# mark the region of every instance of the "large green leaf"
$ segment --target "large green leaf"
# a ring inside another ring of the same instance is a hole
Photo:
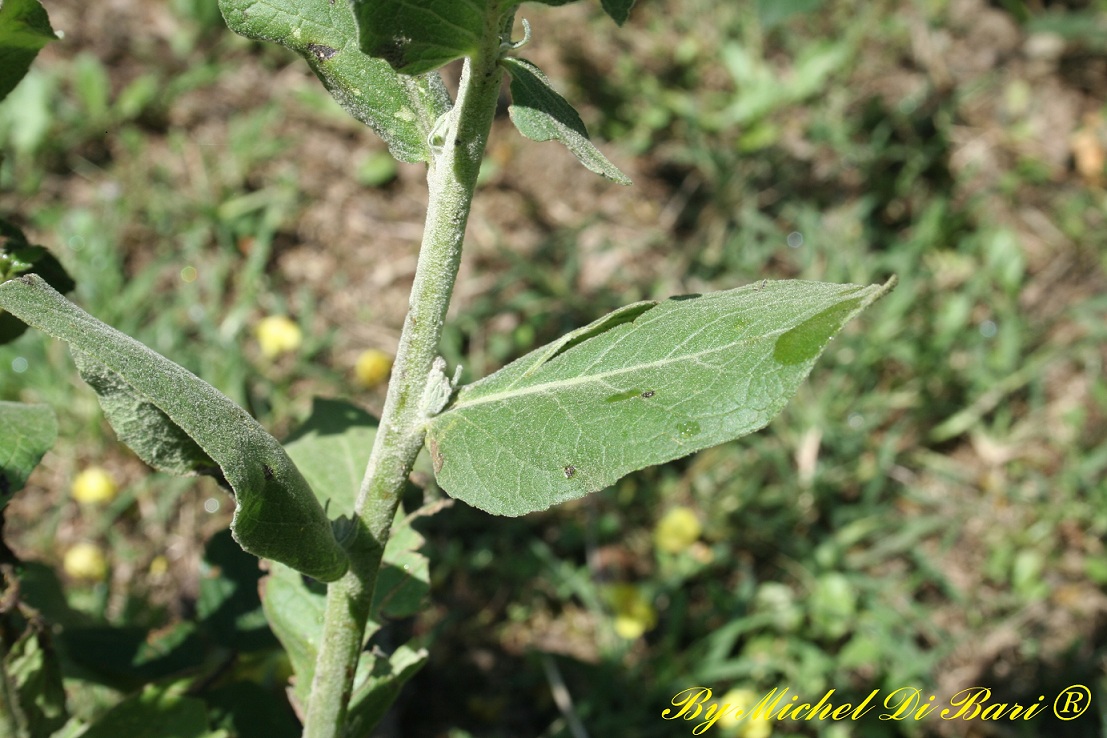
[[[0,284],[0,307],[48,334],[69,343],[87,376],[93,377],[93,386],[110,392],[104,408],[109,420],[125,429],[120,433],[132,441],[144,432],[192,445],[179,453],[161,454],[165,441],[159,439],[153,444],[139,443],[132,448],[150,463],[163,463],[166,458],[189,461],[194,471],[206,471],[195,455],[198,449],[212,459],[234,492],[236,507],[231,529],[240,546],[255,555],[280,561],[319,580],[334,581],[347,570],[346,554],[334,537],[329,520],[304,478],[279,443],[248,414],[227,397],[185,369],[82,311],[33,274]]]
[[[49,405],[0,402],[0,510],[2,510],[14,493],[23,488],[31,472],[45,454],[53,445],[57,436],[57,426],[55,414]]]
[[[118,738],[123,735],[132,738],[225,738],[227,733],[209,731],[206,707],[201,700],[185,696],[185,684],[166,686],[149,685],[139,693],[124,700],[103,714],[82,734],[82,738]]]
[[[310,416],[286,442],[286,449],[329,509],[352,512],[377,429],[377,420],[363,410],[344,401],[315,398]],[[287,651],[296,676],[292,694],[301,705],[306,704],[322,631],[325,596],[323,588],[310,584],[285,566],[273,565],[262,586],[263,607],[272,629]],[[425,540],[411,525],[411,520],[399,510],[385,550],[374,593],[367,639],[378,631],[384,618],[402,618],[414,614],[423,604],[429,585],[428,560],[419,550]],[[365,653],[359,663],[350,710],[352,722],[355,714],[363,727],[375,724],[408,678],[421,666],[426,657],[426,651],[402,646],[386,660]]]
[[[219,5],[230,29],[248,38],[271,41],[287,47],[303,57],[331,94],[353,117],[367,125],[387,143],[393,156],[407,162],[428,161],[430,156],[427,140],[434,123],[449,107],[449,97],[438,74],[413,79],[401,77],[384,61],[369,57],[359,49],[358,32],[349,3],[319,0],[220,0]]]
[[[365,53],[386,61],[397,71],[407,74],[419,74],[436,69],[455,59],[470,55],[478,49],[488,24],[488,15],[501,3],[491,0],[353,0],[355,14],[360,32],[360,46]]]
[[[657,305],[638,305],[618,319],[604,318],[555,344],[532,352],[498,372],[461,390],[452,406],[429,422],[427,437],[439,484],[452,496],[494,514],[521,515],[600,490],[630,472],[743,436],[766,425],[791,397],[829,341],[843,325],[892,286],[839,285],[797,281],[768,282],[724,292],[673,298]]]
[[[506,58],[501,61],[511,75],[512,104],[509,108],[509,115],[518,130],[529,139],[541,142],[556,139],[565,145],[586,168],[607,178],[624,185],[631,185],[631,180],[609,161],[590,141],[585,125],[574,108],[552,87],[547,77],[531,62],[517,58]]]
[[[258,560],[244,552],[235,544],[227,530],[216,532],[207,542],[200,570],[199,594],[196,600],[196,616],[206,636],[218,644],[241,653],[273,648],[277,645],[262,609],[257,585],[262,575]]]
[[[320,501],[331,514],[352,514],[378,426],[376,418],[346,401],[315,397],[309,417],[284,442],[286,451],[301,470]]]
[[[25,75],[35,57],[45,45],[56,38],[44,7],[36,0],[0,0],[0,100],[4,99]]]
[[[360,408],[341,400],[315,398],[310,416],[285,443],[285,448],[323,504],[333,513],[352,514],[377,429],[377,420]],[[412,527],[410,520],[398,512],[384,554],[375,589],[371,615],[372,619],[408,617],[421,607],[429,586],[428,560],[420,551],[425,539]]]

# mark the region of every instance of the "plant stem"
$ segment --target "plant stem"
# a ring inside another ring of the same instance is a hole
[[[498,18],[490,17],[483,48],[465,61],[456,104],[435,129],[442,141],[435,141],[428,173],[429,197],[425,231],[406,318],[380,424],[355,509],[357,536],[349,548],[351,567],[347,574],[328,588],[323,631],[305,723],[304,738],[336,738],[341,737],[378,572],[402,490],[424,440],[426,417],[420,403],[431,372],[459,266],[464,234],[479,170],[495,111],[503,73],[498,64],[501,29]]]

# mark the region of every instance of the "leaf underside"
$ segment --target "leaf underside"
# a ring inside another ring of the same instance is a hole
[[[30,474],[42,457],[53,445],[57,436],[57,424],[55,414],[50,406],[41,404],[27,404],[11,402],[0,402],[0,511],[4,507],[13,494],[23,488]]]
[[[510,74],[512,102],[509,111],[510,118],[522,135],[534,141],[556,140],[564,144],[586,168],[620,184],[631,185],[631,180],[609,161],[589,139],[586,128],[577,111],[554,89],[545,75],[531,62],[517,58],[505,58],[501,62]]]
[[[348,1],[328,2],[320,0],[291,3],[275,3],[264,0],[219,0],[220,8],[229,27],[235,32],[248,38],[275,42],[292,50],[304,59],[337,102],[356,119],[368,126],[386,142],[392,155],[400,160],[413,163],[429,161],[430,153],[427,143],[430,125],[450,108],[449,97],[438,74],[415,78],[400,76],[383,60],[370,57],[361,51],[354,17]]]
[[[519,516],[602,489],[628,473],[740,437],[766,426],[795,392],[828,342],[848,321],[892,286],[860,286],[784,280],[700,296],[673,298],[638,312],[631,322],[616,320],[600,332],[604,319],[580,331],[593,335],[564,350],[543,347],[462,390],[450,409],[429,421],[427,438],[439,483],[450,495],[494,514]]]
[[[254,555],[277,560],[322,581],[334,581],[346,571],[346,554],[335,538],[326,515],[306,481],[279,443],[248,414],[220,392],[190,372],[129,337],[100,322],[60,295],[35,274],[0,283],[0,307],[70,346],[82,371],[96,390],[104,392],[103,410],[120,434],[147,463],[174,473],[219,472],[233,489],[236,507],[231,530],[240,546]]]

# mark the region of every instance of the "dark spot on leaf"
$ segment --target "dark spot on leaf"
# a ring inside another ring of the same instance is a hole
[[[647,399],[652,397],[655,395],[655,391],[651,390],[649,390],[642,393],[640,397]]]
[[[383,59],[396,69],[400,69],[407,65],[407,47],[410,43],[410,39],[400,36],[396,36],[390,41],[379,44],[372,50],[371,55],[379,57]]]
[[[314,43],[312,44],[308,44],[307,49],[321,61],[325,61],[328,60],[337,54],[337,50],[328,46]]]
[[[576,468],[572,465],[567,465],[562,469],[566,479],[572,479],[576,473]]]
[[[267,465],[263,465],[263,472],[264,476],[267,481],[274,479],[275,475],[271,467]]]
[[[605,398],[605,402],[612,403],[630,399],[639,396],[641,390],[634,388],[636,389],[631,389],[611,395]]]

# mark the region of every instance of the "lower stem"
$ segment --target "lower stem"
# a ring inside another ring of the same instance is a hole
[[[357,665],[360,658],[376,580],[401,493],[424,439],[426,418],[420,402],[431,372],[459,265],[464,234],[479,171],[497,103],[502,74],[498,65],[500,28],[489,28],[486,47],[465,62],[457,101],[444,125],[435,128],[443,134],[440,147],[432,141],[433,152],[428,174],[429,195],[426,227],[406,318],[378,431],[355,509],[356,537],[348,549],[351,564],[346,576],[328,587],[323,629],[304,726],[304,738],[338,738],[343,735]]]

